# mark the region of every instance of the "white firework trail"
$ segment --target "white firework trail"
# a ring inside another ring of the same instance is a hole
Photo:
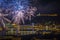
[[[24,25],[24,22],[25,24],[24,19],[29,19],[31,22],[31,17],[34,16],[35,12],[37,9],[36,7],[30,7],[32,8],[27,8],[27,10],[19,10],[15,11],[15,13],[12,19],[14,20],[13,23],[18,24],[22,22]]]
[[[4,20],[5,20],[9,22],[12,22],[8,19],[4,17],[9,15],[7,14],[0,13],[0,26],[3,26],[3,28],[7,28],[5,26]]]
[[[15,11],[15,15],[13,17],[14,22],[12,23],[19,24],[22,22],[24,25],[24,12],[23,11],[25,10],[17,10],[19,11]]]

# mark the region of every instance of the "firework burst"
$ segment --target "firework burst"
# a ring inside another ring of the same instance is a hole
[[[14,22],[12,23],[18,24],[22,22],[24,24],[25,23],[24,20],[26,19],[31,21],[32,16],[34,16],[36,9],[37,11],[36,7],[30,7],[32,8],[27,8],[27,10],[18,10],[14,12],[14,14],[13,18]]]
[[[4,17],[9,15],[7,14],[5,14],[1,13],[2,11],[0,8],[0,26],[2,26],[2,28],[6,28],[4,21],[5,20],[9,22],[10,23],[12,22],[8,19]]]

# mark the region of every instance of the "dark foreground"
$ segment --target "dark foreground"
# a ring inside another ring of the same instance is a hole
[[[26,35],[22,36],[18,35],[8,35],[2,36],[1,35],[0,40],[60,40],[60,34],[55,35],[53,34],[47,34],[49,35],[45,34],[47,35],[37,34],[33,34],[31,35]]]

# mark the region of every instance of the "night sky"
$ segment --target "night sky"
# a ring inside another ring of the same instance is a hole
[[[57,0],[20,0],[21,2],[21,4],[25,5],[29,5],[34,6],[38,8],[38,12],[41,13],[60,13],[59,8],[60,10],[60,2]],[[1,7],[5,7],[6,9],[7,6],[10,7],[9,5],[11,4],[15,6],[17,1],[18,2],[20,1],[18,0],[0,0],[0,9]],[[15,2],[14,3],[14,1],[15,1]],[[13,3],[12,4],[12,2],[13,2]]]
[[[60,2],[57,0],[35,0],[31,2],[32,4],[33,5],[37,7],[39,12],[42,13],[60,13],[59,8],[60,10]]]

